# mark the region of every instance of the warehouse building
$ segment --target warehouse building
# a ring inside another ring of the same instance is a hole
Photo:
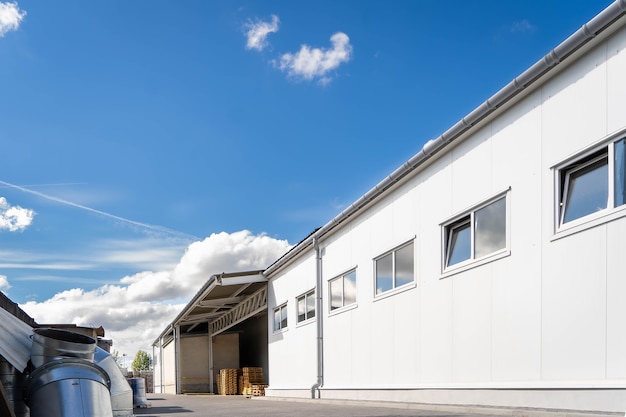
[[[440,136],[426,144],[422,150],[331,221],[311,234],[265,270],[234,277],[256,281],[240,293],[234,287],[212,301],[208,287],[219,284],[215,275],[154,344],[164,377],[173,375],[172,390],[183,392],[186,316],[197,314],[205,343],[209,383],[216,371],[215,346],[224,342],[241,349],[241,338],[255,339],[256,365],[233,359],[232,367],[263,365],[268,381],[267,396],[397,401],[446,404],[608,411],[626,411],[626,280],[621,263],[626,241],[626,0],[617,0],[556,48]],[[254,290],[264,292],[264,298],[225,331],[223,325],[243,301],[249,303]],[[204,319],[196,308],[206,301],[204,308],[232,299],[224,310],[210,310]],[[219,335],[238,338],[238,342],[217,339]]]

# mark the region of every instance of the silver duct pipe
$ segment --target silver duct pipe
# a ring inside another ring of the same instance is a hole
[[[30,407],[30,417],[109,417],[113,415],[109,390],[110,386],[110,380],[106,372],[96,364],[80,358],[68,357],[53,360],[37,368],[31,373],[26,382],[25,402]]]
[[[96,340],[83,334],[51,328],[34,329],[31,348],[31,362],[34,368],[26,380],[25,403],[30,407],[30,417],[113,417],[110,392],[111,380],[106,371],[94,363]]]
[[[318,391],[318,398],[320,398],[319,389],[323,386],[324,378],[324,371],[323,350],[324,346],[323,341],[323,285],[322,262],[322,254],[319,245],[318,239],[314,237],[313,244],[315,249],[316,269],[316,314],[317,318],[316,322],[317,328],[317,334],[316,338],[317,344],[317,379],[315,384],[311,388],[311,398],[315,399],[315,392]]]
[[[34,368],[26,380],[25,401],[30,408],[30,417],[133,417],[132,390],[113,357],[103,349],[97,347],[95,338],[65,330],[49,328],[33,329],[31,352],[31,362]]]
[[[133,393],[132,389],[115,360],[110,353],[99,347],[96,347],[94,357],[94,363],[102,368],[106,372],[110,379],[110,393],[112,412],[113,417],[133,417]]]
[[[89,362],[93,362],[96,344],[96,340],[94,338],[81,334],[65,330],[52,328],[39,328],[33,330],[30,360],[35,369],[53,361],[69,357],[83,359]]]

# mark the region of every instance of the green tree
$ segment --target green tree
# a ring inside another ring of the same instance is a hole
[[[136,355],[132,363],[132,370],[135,371],[150,370],[152,362],[151,358],[145,351],[139,350]]]

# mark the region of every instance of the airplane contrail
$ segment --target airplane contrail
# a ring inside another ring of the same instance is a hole
[[[200,238],[192,235],[166,228],[166,227],[148,224],[121,217],[116,215],[86,206],[66,200],[21,186],[10,183],[0,180],[0,184],[1,184],[7,187],[19,190],[23,192],[38,196],[48,200],[54,201],[62,204],[81,209],[126,223],[151,230],[157,231],[168,234],[195,240],[201,240]]]

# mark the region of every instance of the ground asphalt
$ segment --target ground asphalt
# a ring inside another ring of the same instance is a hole
[[[212,416],[229,417],[326,417],[330,416],[353,417],[399,417],[403,416],[426,417],[459,417],[463,416],[486,417],[490,416],[529,417],[601,417],[616,416],[618,413],[596,413],[558,412],[543,410],[442,406],[419,404],[370,402],[366,401],[314,400],[282,399],[267,397],[248,397],[237,395],[230,396],[210,395],[147,394],[147,408],[137,408],[133,411],[136,416],[155,417],[208,417]]]
[[[466,412],[452,412],[429,410],[408,409],[406,404],[361,403],[326,400],[296,400],[274,399],[267,397],[248,397],[237,395],[183,395],[161,394],[148,394],[146,398],[149,408],[137,408],[133,411],[136,416],[155,417],[207,417],[211,416],[230,417],[326,417],[331,416],[354,417],[385,417],[418,416],[447,417],[468,416]],[[502,414],[491,414],[495,416]]]

